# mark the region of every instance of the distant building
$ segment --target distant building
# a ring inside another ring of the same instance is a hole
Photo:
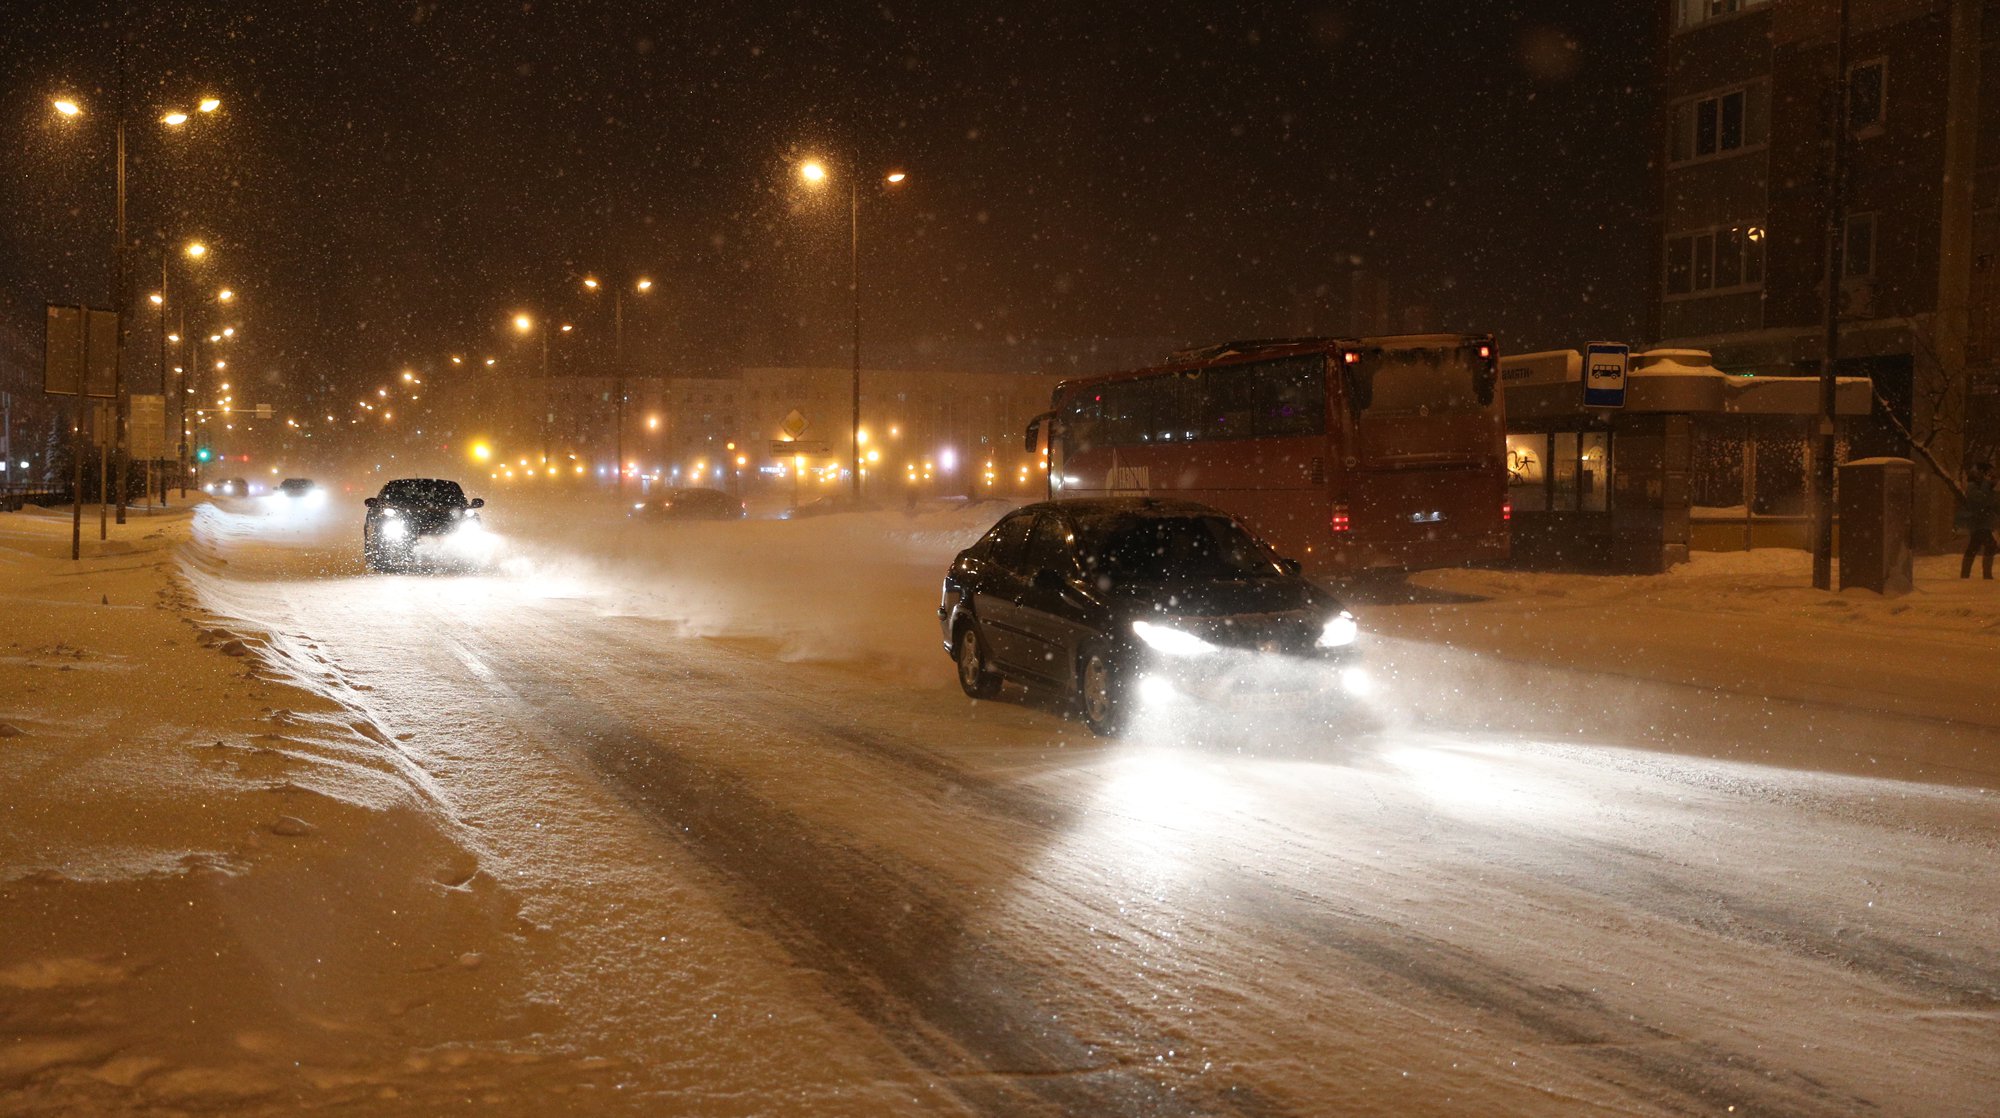
[[[1882,403],[1873,419],[1852,421],[1843,431],[1843,457],[1911,453],[1903,431],[1933,449],[1948,470],[2000,448],[2000,71],[2000,0],[1851,0],[1849,65],[1851,134],[1844,244],[1840,373],[1870,377]],[[1667,20],[1658,183],[1662,234],[1654,275],[1651,334],[1664,346],[1708,350],[1726,371],[1817,372],[1823,354],[1826,253],[1825,204],[1838,5],[1832,0],[1662,0]],[[1951,491],[1924,470],[1919,487],[1920,535],[1935,544],[1949,531]],[[1715,494],[1695,493],[1696,506],[1739,504],[1740,481],[1720,471]]]

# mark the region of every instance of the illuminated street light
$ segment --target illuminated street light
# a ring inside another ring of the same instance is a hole
[[[76,102],[66,99],[58,99],[53,102],[53,106],[58,112],[67,117],[74,117],[80,115],[81,111],[80,107]]]
[[[185,246],[184,252],[187,256],[198,259],[204,256],[208,250],[204,243],[198,242],[191,242]]]
[[[523,333],[532,331],[534,323],[530,316],[524,313],[520,313],[513,317],[513,324],[516,330]]]
[[[208,97],[200,100],[198,106],[198,110],[203,113],[211,113],[215,111],[220,107],[221,102],[218,98]]]
[[[592,291],[598,290],[600,286],[599,281],[593,277],[585,277],[582,282],[584,287]]]
[[[163,305],[164,301],[164,297],[161,293],[155,292],[148,296],[150,302],[156,306]]]
[[[225,327],[222,332],[222,336],[225,338],[233,338],[235,333],[234,327]]]
[[[642,293],[650,291],[654,282],[647,278],[641,278],[636,281],[635,286],[636,290]]]
[[[234,293],[232,289],[224,288],[218,294],[219,301],[227,302],[234,298]]]
[[[847,177],[850,188],[850,283],[852,327],[851,404],[852,439],[850,447],[852,494],[858,499],[862,494],[861,369],[861,313],[859,267],[860,248],[859,227],[859,176],[851,173]],[[829,171],[819,160],[808,160],[800,166],[799,173],[808,184],[816,187],[828,181]],[[898,168],[884,173],[882,181],[888,185],[900,185],[907,180],[907,173]]]
[[[162,123],[174,128],[186,123],[189,118],[186,113],[176,110],[165,114],[160,118]]]

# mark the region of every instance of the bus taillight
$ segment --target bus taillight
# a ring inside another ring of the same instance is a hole
[[[1502,512],[1502,517],[1503,523],[1511,521],[1511,517],[1512,509],[1511,500],[1503,501]]]
[[[1330,521],[1330,528],[1333,533],[1348,533],[1351,529],[1351,521],[1347,504],[1338,504],[1333,506]]]

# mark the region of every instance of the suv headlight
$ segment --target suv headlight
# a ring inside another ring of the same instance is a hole
[[[1317,644],[1320,648],[1338,648],[1353,644],[1358,638],[1358,623],[1351,613],[1344,610],[1325,623]]]
[[[1190,633],[1167,626],[1143,621],[1134,621],[1131,630],[1143,642],[1155,650],[1171,656],[1196,656],[1216,651],[1216,646]]]
[[[399,520],[390,520],[381,525],[380,533],[385,540],[401,540],[407,535],[407,527]]]

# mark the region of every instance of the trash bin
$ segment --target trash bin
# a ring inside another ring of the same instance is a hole
[[[1869,458],[1839,465],[1839,589],[1858,587],[1890,596],[1905,594],[1912,589],[1912,553],[1910,545],[1910,521],[1912,516],[1914,463],[1905,458]]]

